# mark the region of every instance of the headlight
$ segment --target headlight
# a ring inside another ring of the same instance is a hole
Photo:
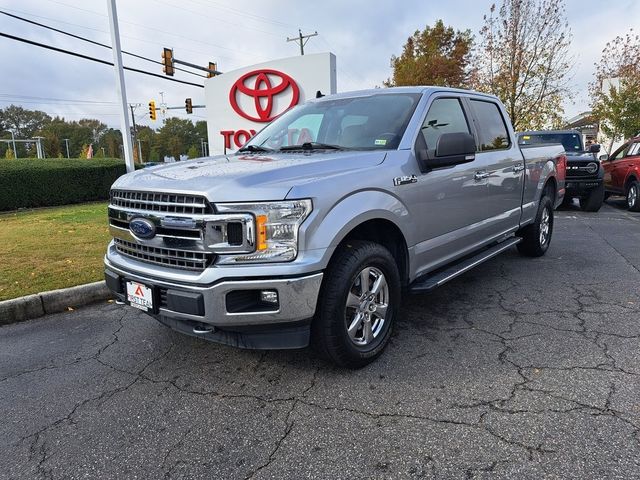
[[[215,204],[216,210],[221,213],[251,213],[255,218],[255,251],[247,254],[225,255],[219,257],[218,264],[258,263],[267,262],[285,262],[294,260],[298,252],[298,235],[299,227],[312,211],[312,203],[310,199],[275,202]]]

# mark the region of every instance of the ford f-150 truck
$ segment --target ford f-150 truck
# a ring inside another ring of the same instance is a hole
[[[312,341],[324,356],[342,366],[357,368],[369,363],[383,351],[399,314],[401,294],[427,292],[513,246],[527,256],[542,256],[549,246],[554,226],[554,209],[563,199],[565,156],[561,145],[519,147],[505,111],[498,98],[470,91],[435,87],[403,87],[338,94],[311,100],[286,112],[259,132],[237,153],[148,168],[122,176],[112,187],[108,212],[112,237],[105,259],[106,282],[120,300],[143,310],[176,331],[244,348],[302,348]]]
[[[565,193],[564,201],[567,205],[575,198],[579,199],[580,206],[583,211],[596,212],[600,209],[604,201],[605,191],[603,181],[604,169],[596,155],[600,150],[600,144],[591,144],[588,149],[584,149],[581,132],[575,130],[550,130],[546,131],[528,131],[517,134],[520,146],[548,144],[560,144],[564,147],[567,158]]]

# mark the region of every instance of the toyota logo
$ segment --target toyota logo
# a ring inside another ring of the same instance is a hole
[[[299,87],[289,75],[272,69],[263,69],[249,72],[240,77],[231,88],[229,96],[231,106],[236,113],[246,119],[256,122],[266,123],[271,121],[298,103],[300,95]],[[284,94],[290,89],[291,99],[289,105],[280,112],[274,113],[274,98],[279,95]],[[255,114],[244,111],[238,103],[239,93],[254,99]],[[280,83],[271,84],[277,78]]]

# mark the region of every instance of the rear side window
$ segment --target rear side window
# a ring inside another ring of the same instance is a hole
[[[636,143],[632,144],[628,151],[626,155],[629,156],[635,156],[640,155],[640,143]]]
[[[499,108],[497,104],[487,101],[471,100],[471,106],[474,114],[478,121],[479,142],[478,151],[486,151],[509,148],[510,141],[506,125]]]
[[[469,126],[459,99],[453,98],[439,98],[434,100],[430,107],[422,127],[422,131],[428,150],[435,150],[439,138],[442,134],[449,133],[470,133]]]

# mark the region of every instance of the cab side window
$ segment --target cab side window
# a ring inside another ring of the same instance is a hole
[[[497,104],[490,101],[478,100],[471,100],[471,108],[478,122],[478,130],[479,140],[478,151],[486,151],[502,149],[506,149],[510,147],[510,140],[505,121]]]
[[[427,147],[428,151],[433,152],[436,148],[438,139],[442,134],[449,133],[471,133],[468,123],[461,104],[460,100],[456,98],[438,98],[433,101],[430,107],[422,127],[422,131]]]

